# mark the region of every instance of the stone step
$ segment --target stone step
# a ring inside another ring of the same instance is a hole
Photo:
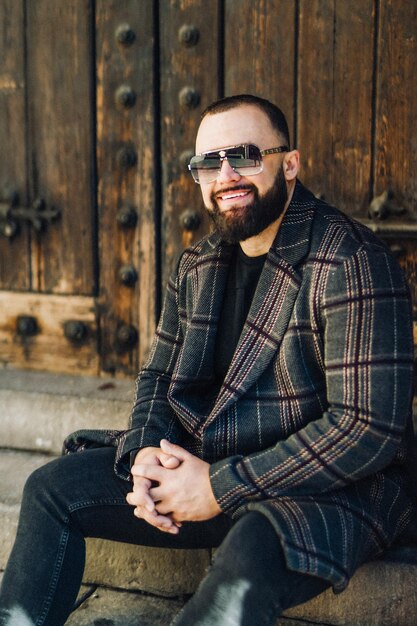
[[[209,550],[189,551],[174,551],[146,548],[100,540],[87,540],[87,565],[84,579],[85,583],[139,592],[121,595],[102,589],[76,612],[69,623],[74,625],[102,624],[148,626],[161,626],[179,610],[181,603],[179,596],[193,592],[210,562],[211,555]],[[341,626],[414,626],[417,622],[417,547],[397,547],[383,559],[366,564],[359,569],[345,592],[336,595],[330,590],[306,604],[287,611],[277,626],[300,626],[306,624]],[[52,458],[47,455],[22,451],[0,450],[0,570],[4,568],[15,534],[22,490],[26,475]],[[143,592],[154,594],[161,601],[144,599]],[[130,611],[134,612],[131,622],[126,621]],[[143,619],[138,617],[143,610]]]
[[[39,451],[56,454],[60,454],[63,440],[70,432],[83,428],[100,428],[111,429],[126,428],[134,394],[134,380],[120,380],[80,376],[76,376],[8,369],[0,369],[0,446],[9,448]]]
[[[88,598],[72,613],[66,622],[67,626],[168,626],[183,605],[183,600],[168,598],[163,598],[147,594],[126,592],[119,590],[100,587],[95,590],[83,585],[80,592],[80,596],[91,593]],[[0,573],[0,583],[2,575]]]
[[[87,599],[69,616],[65,626],[169,626],[174,618],[178,614],[185,602],[184,598],[165,598],[147,594],[126,592],[121,590],[100,587],[96,588],[89,586],[83,585],[80,591],[79,599],[82,600],[82,596],[88,595]],[[326,624],[282,617],[275,626],[327,626]],[[0,584],[2,575],[0,572]]]
[[[82,428],[125,428],[135,390],[133,381],[58,375],[2,369],[0,375],[0,446],[19,450],[0,450],[0,570],[4,568],[15,534],[22,490],[26,475],[60,452],[63,439],[69,432]],[[100,540],[88,540],[85,582],[100,585],[99,595],[89,600],[90,607],[95,607],[90,620],[85,603],[74,615],[84,615],[87,621],[71,621],[75,625],[130,625],[123,616],[134,610],[125,599],[126,591],[140,593],[128,594],[132,602],[137,602],[138,615],[144,592],[154,594],[162,598],[173,598],[193,592],[211,560],[211,552],[207,550],[193,551],[172,551],[139,547]],[[303,606],[288,611],[277,626],[302,626],[308,623],[323,626],[413,626],[417,623],[417,586],[413,583],[417,575],[417,549],[415,544],[411,547],[394,550],[382,560],[366,564],[357,572],[346,591],[336,596],[330,590]],[[145,604],[143,609],[145,618],[130,622],[138,626],[161,626],[169,623],[167,616],[179,609],[173,599],[166,603],[161,600],[152,617],[147,617]],[[108,593],[115,593],[112,612],[107,602]],[[103,587],[121,588],[123,592],[103,591]],[[127,607],[123,614],[116,606]]]
[[[328,590],[313,600],[285,612],[286,617],[312,624],[339,626],[417,626],[417,588],[415,582],[417,574],[417,547],[394,549],[383,559],[370,562],[359,568],[344,592],[335,595],[332,590]]]

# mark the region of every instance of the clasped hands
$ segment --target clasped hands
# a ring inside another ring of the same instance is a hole
[[[160,443],[160,448],[154,447],[147,447],[140,450],[136,456],[134,464],[131,469],[133,481],[133,491],[129,493],[126,498],[127,502],[133,506],[135,515],[164,532],[178,534],[182,521],[203,521],[216,516],[221,510],[213,494],[209,477],[209,464],[190,453],[180,446],[171,443],[164,439]]]

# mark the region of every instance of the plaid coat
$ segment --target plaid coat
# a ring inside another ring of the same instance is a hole
[[[412,393],[412,333],[409,294],[401,271],[383,244],[367,229],[316,198],[297,181],[295,192],[275,241],[268,254],[251,307],[226,378],[219,390],[214,381],[215,339],[232,248],[213,234],[184,252],[168,286],[166,300],[151,354],[137,381],[137,391],[129,430],[117,434],[116,472],[127,478],[129,453],[144,446],[158,446],[161,438],[172,440],[211,463],[211,485],[223,512],[236,518],[252,509],[268,516],[281,540],[289,568],[327,578],[337,590],[341,590],[360,563],[381,553],[405,528],[411,516],[411,504],[407,492],[407,429],[410,424]]]

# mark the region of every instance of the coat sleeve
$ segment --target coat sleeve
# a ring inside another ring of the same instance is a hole
[[[178,307],[179,277],[178,268],[181,262],[181,258],[176,270],[169,279],[163,308],[148,361],[137,377],[135,398],[129,421],[129,429],[123,432],[119,439],[116,457],[116,473],[123,478],[127,478],[129,474],[131,453],[144,447],[153,446],[158,447],[161,439],[166,438],[175,443],[181,443],[183,428],[167,400],[167,395],[172,375],[182,344],[182,332]]]
[[[315,495],[333,491],[382,470],[399,456],[412,401],[412,373],[413,365],[411,312],[409,294],[401,271],[393,258],[380,247],[377,252],[363,247],[329,273],[322,301],[317,303],[322,315],[325,378],[328,406],[321,416],[273,447],[245,456],[233,456],[214,463],[209,471],[214,495],[224,512],[231,513],[245,503],[284,496]]]

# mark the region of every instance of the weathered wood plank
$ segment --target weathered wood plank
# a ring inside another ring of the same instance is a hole
[[[97,145],[100,276],[101,348],[102,367],[105,371],[135,374],[148,353],[155,326],[156,258],[156,223],[155,190],[160,181],[156,180],[154,161],[155,143],[154,56],[154,21],[152,0],[98,0],[96,4],[97,64]],[[139,342],[124,350],[116,341],[116,334],[122,325],[133,326],[138,332]],[[138,216],[137,226],[123,229],[117,221],[118,212],[126,207],[133,207]],[[127,265],[134,266],[138,280],[131,286],[126,286],[119,281],[120,268]],[[124,85],[135,93],[135,103],[126,108],[116,101],[118,89]],[[126,148],[133,149],[137,161],[130,167],[124,167],[119,163],[120,151]],[[118,42],[115,31],[127,24],[133,34],[132,44],[128,45]]]
[[[375,20],[374,0],[363,0],[351,3],[344,0],[336,0],[335,43],[334,116],[333,161],[330,166],[334,173],[332,182],[334,195],[338,207],[350,214],[366,217],[370,198],[372,139],[372,102],[374,54]]]
[[[279,106],[286,115],[292,137],[294,140],[295,65],[296,3],[285,0],[258,0],[244,3],[246,9],[242,10],[242,0],[225,0],[225,45],[224,56],[225,96],[241,93],[251,93],[270,100]]]
[[[372,126],[372,83],[374,32],[374,0],[347,3],[341,0],[300,0],[298,54],[298,109],[297,113],[298,145],[301,152],[303,165],[301,177],[315,192],[323,194],[326,199],[348,213],[365,213],[369,202],[371,166]]]
[[[388,189],[392,190],[396,203],[405,209],[406,213],[415,219],[417,215],[416,199],[417,195],[417,178],[415,174],[417,166],[416,131],[417,123],[417,90],[416,71],[417,49],[417,4],[413,2],[400,2],[393,0],[386,0],[380,4],[380,11],[377,76],[376,139],[375,182],[374,195],[378,195]]]
[[[62,213],[62,218],[39,237],[33,236],[33,289],[58,293],[92,294],[94,288],[93,260],[94,256],[92,228],[94,216],[94,197],[92,185],[93,141],[93,124],[91,94],[91,85],[93,61],[91,57],[91,9],[89,0],[39,0],[27,3],[27,43],[29,115],[31,198],[43,197],[47,205],[59,208]]]
[[[10,192],[17,192],[22,202],[26,202],[26,156],[24,58],[24,0],[3,0],[0,4],[0,145],[0,202],[6,200]],[[0,289],[28,289],[30,284],[27,228],[23,226],[18,237],[12,241],[0,235]]]
[[[162,220],[162,245],[163,285],[172,269],[180,251],[186,246],[199,239],[208,230],[208,222],[203,209],[200,191],[187,170],[188,157],[194,153],[195,136],[199,123],[201,111],[218,97],[218,46],[219,0],[161,0],[160,5],[160,63],[161,97],[161,154],[163,203]],[[197,212],[201,219],[201,226],[194,231],[185,230],[180,219],[186,210]],[[187,26],[195,28],[196,41],[191,37],[187,44]],[[188,97],[193,102],[193,91],[196,106],[184,104]]]
[[[324,194],[328,200],[337,201],[332,192],[333,141],[334,131],[333,108],[333,88],[334,70],[333,37],[335,14],[334,2],[326,0],[300,1],[299,20],[298,57],[298,73],[297,77],[298,91],[297,128],[298,139],[297,146],[301,153],[302,170],[301,179],[316,193]]]
[[[3,291],[0,294],[0,364],[35,370],[47,370],[56,372],[98,375],[98,370],[96,317],[94,300],[90,297],[34,294]],[[79,342],[71,342],[64,336],[64,323],[72,320],[76,320],[84,323],[87,329],[86,338]],[[32,336],[23,336],[18,333],[18,320],[19,316],[30,316],[36,318],[37,332]]]

